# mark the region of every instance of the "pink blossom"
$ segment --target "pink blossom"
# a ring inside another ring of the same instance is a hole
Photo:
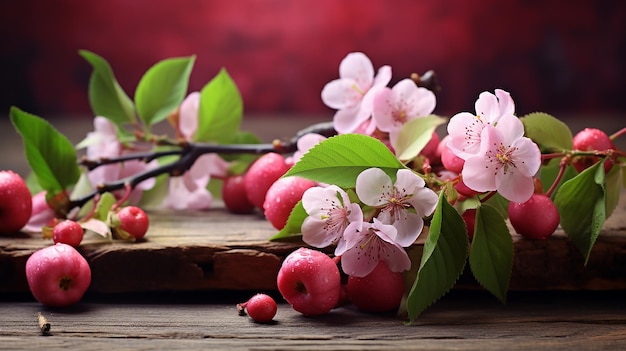
[[[86,138],[81,144],[87,146],[86,151],[86,156],[90,159],[102,159],[119,157],[129,152],[118,139],[116,126],[109,120],[103,117],[94,117],[94,131],[87,134]],[[95,186],[106,183],[117,181],[158,166],[158,162],[156,160],[147,164],[138,160],[130,160],[128,161],[103,165],[98,167],[88,173],[88,178],[91,184]],[[143,191],[151,189],[155,183],[155,179],[151,178],[142,182],[135,187],[129,197],[129,202],[136,204],[140,199]]]
[[[413,80],[409,79],[404,79],[396,84],[393,88],[384,88],[377,93],[374,99],[373,108],[373,118],[379,130],[389,133],[389,138],[392,146],[395,148],[398,135],[403,125],[407,122],[413,119],[431,114],[435,107],[436,103],[435,95],[430,90],[417,86]]]
[[[347,55],[342,61],[339,68],[340,78],[327,83],[323,89],[321,95],[323,101],[328,107],[339,110],[334,114],[334,126],[338,133],[342,134],[354,132],[357,128],[370,119],[373,106],[373,101],[375,94],[388,84],[391,79],[391,66],[384,66],[379,69],[378,74],[374,77],[374,68],[369,58],[361,52],[355,52]],[[374,130],[376,125],[371,125],[366,130],[370,135]]]
[[[466,112],[462,112],[455,115],[450,119],[447,129],[450,139],[447,145],[458,157],[465,160],[469,157],[478,153],[481,142],[481,132],[487,125],[496,126],[501,118],[505,116],[514,116],[514,103],[509,93],[503,90],[495,89],[495,95],[488,92],[481,93],[475,104],[476,115]]]
[[[192,92],[184,99],[180,106],[179,111],[178,131],[184,136],[186,140],[192,140],[194,136],[198,126],[198,114],[201,96],[200,92]]]
[[[218,154],[204,154],[197,159],[189,170],[180,176],[170,177],[169,184],[168,193],[162,204],[164,207],[179,210],[186,209],[203,210],[212,207],[213,198],[207,187],[211,177],[225,177],[228,171],[229,163],[220,158]]]
[[[43,227],[56,217],[53,209],[48,206],[46,199],[47,192],[43,191],[36,194],[32,197],[32,212],[29,221],[23,229],[30,232],[41,232]]]
[[[229,163],[221,158],[218,154],[213,153],[200,156],[194,163],[190,169],[182,175],[169,178],[168,193],[162,204],[164,207],[178,210],[185,209],[201,210],[210,208],[212,206],[213,198],[207,187],[211,177],[225,177],[228,172]],[[194,92],[187,96],[180,106],[178,122],[177,128],[184,137],[189,141],[191,141],[198,127],[198,115],[200,100],[200,93]]]
[[[351,203],[346,192],[333,184],[327,187],[315,187],[307,189],[303,195],[302,200],[302,204],[308,216],[304,221],[301,227],[303,237],[303,241],[312,246],[320,248],[326,247],[332,244],[337,244],[336,250],[340,252],[345,249],[345,241],[342,236],[345,230],[350,223],[362,224],[363,220],[363,214],[361,209],[358,204]]]
[[[359,174],[356,181],[356,192],[359,198],[363,203],[376,208],[380,211],[377,218],[385,224],[390,224],[397,228],[398,233],[393,240],[404,247],[411,245],[423,230],[423,217],[431,214],[435,209],[438,198],[437,194],[425,186],[425,181],[412,171],[407,169],[401,169],[397,171],[396,182],[392,183],[391,178],[379,168],[369,168]],[[408,210],[412,208],[414,212]]]
[[[364,277],[373,271],[380,260],[385,261],[388,265],[391,271],[397,272],[401,272],[409,269],[411,265],[408,255],[401,245],[397,244],[397,229],[392,225],[384,224],[374,217],[373,223],[367,222],[362,222],[362,229],[358,229],[359,226],[351,224],[346,230],[344,234],[346,242],[346,250],[337,252],[341,257],[342,270],[348,275],[358,277]]]
[[[297,150],[291,157],[287,157],[285,161],[288,164],[292,165],[298,162],[303,155],[310,149],[322,141],[327,139],[326,137],[316,133],[307,133],[298,139],[296,144]]]
[[[537,145],[530,139],[523,136],[523,126],[520,120],[512,115],[501,119],[497,127],[487,125],[482,132],[480,148],[478,154],[467,158],[462,172],[463,180],[469,188],[479,192],[496,191],[508,200],[516,202],[525,202],[532,196],[534,189],[533,177],[539,169],[541,162],[541,154]]]

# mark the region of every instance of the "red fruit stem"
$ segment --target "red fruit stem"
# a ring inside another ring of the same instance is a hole
[[[124,193],[122,197],[112,206],[111,210],[114,210],[123,205],[128,199],[132,191],[132,188],[130,184],[128,183],[127,182],[124,186]]]
[[[484,197],[479,201],[482,203],[483,203],[487,201],[498,192],[496,191],[492,191],[490,192]]]
[[[626,127],[614,133],[610,136],[609,137],[612,141],[625,134],[626,134]]]
[[[245,316],[246,314],[245,309],[247,305],[248,301],[246,302],[237,304],[236,307],[239,315],[241,316]]]
[[[565,157],[561,160],[560,164],[559,171],[554,181],[550,187],[546,192],[545,195],[549,197],[550,197],[553,192],[556,188],[563,176],[568,163],[569,163],[569,157]]]
[[[549,160],[554,158],[563,157],[567,155],[568,154],[560,152],[558,153],[553,153],[543,154],[541,155],[541,159],[542,161]]]

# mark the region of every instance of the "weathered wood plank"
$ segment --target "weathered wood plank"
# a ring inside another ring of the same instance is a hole
[[[620,349],[626,345],[626,303],[618,293],[572,294],[535,294],[529,293],[514,295],[506,306],[502,306],[490,295],[465,292],[450,295],[426,311],[414,325],[406,326],[401,318],[394,315],[371,315],[360,313],[352,307],[340,307],[323,316],[312,318],[303,317],[288,306],[281,303],[273,325],[256,324],[246,317],[237,316],[235,305],[237,296],[226,299],[209,295],[204,298],[196,296],[184,303],[160,304],[149,298],[142,304],[136,297],[129,302],[118,298],[114,304],[110,301],[88,300],[66,310],[49,310],[33,302],[0,302],[0,348],[14,350],[75,348],[84,349],[163,349],[182,350],[207,349],[302,350],[322,347],[326,350],[451,350],[456,349],[479,350],[510,350],[546,349],[557,350]],[[52,326],[49,337],[40,336],[35,315],[40,311],[47,317]]]
[[[162,211],[150,213],[152,225],[145,241],[134,243],[116,241],[108,242],[95,235],[87,236],[79,249],[90,262],[93,278],[90,291],[104,293],[181,290],[275,290],[275,280],[282,258],[300,245],[292,243],[271,242],[267,240],[277,231],[258,214],[246,215],[233,215],[221,208],[203,212],[182,212]],[[527,240],[515,235],[515,259],[510,286],[511,290],[589,290],[626,289],[626,196],[622,196],[620,207],[607,222],[593,250],[587,266],[576,248],[560,230],[548,240]],[[32,252],[51,243],[34,235],[20,234],[12,237],[0,237],[0,292],[28,292],[24,271],[25,262]],[[478,288],[470,274],[466,274],[459,282],[458,288]]]

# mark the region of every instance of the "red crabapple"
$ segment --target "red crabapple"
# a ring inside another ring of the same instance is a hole
[[[263,207],[264,213],[266,217],[276,229],[281,230],[286,224],[290,214],[295,205],[301,200],[304,192],[317,184],[315,182],[301,177],[292,176],[278,179],[267,191]]]
[[[598,151],[615,150],[616,148],[614,144],[606,133],[598,129],[592,128],[585,128],[574,136],[573,141],[573,147],[575,150],[586,151],[592,151],[596,150]],[[572,164],[578,172],[580,172],[598,162],[599,158],[595,156],[582,156],[575,158]],[[613,167],[614,163],[611,159],[607,159],[604,163],[605,172],[607,172]]]
[[[277,305],[274,299],[268,295],[264,294],[256,294],[246,302],[238,304],[236,305],[240,315],[245,315],[246,312],[255,322],[262,323],[268,323],[272,321],[277,311]]]
[[[341,277],[336,262],[323,252],[302,247],[287,255],[282,264],[277,277],[277,287],[284,299],[291,305],[293,309],[307,316],[321,315],[327,313],[339,303],[341,288]]]
[[[560,221],[559,213],[556,207],[552,201],[548,196],[541,194],[533,194],[529,200],[523,203],[510,202],[508,209],[509,220],[517,233],[529,239],[545,239],[552,235],[558,226]]]
[[[144,237],[149,227],[149,219],[146,213],[140,208],[133,206],[127,206],[121,208],[113,214],[113,219],[112,221],[114,229],[123,237],[127,237],[126,233],[136,239],[140,239]]]
[[[10,170],[6,171],[0,171],[0,234],[4,234],[17,232],[23,228],[29,221],[32,211],[32,196],[26,184],[20,175]]]
[[[463,212],[462,217],[466,225],[469,240],[471,241],[473,239],[475,228],[476,213],[476,209],[468,209]]]
[[[52,307],[65,307],[75,304],[81,299],[91,283],[91,271],[89,265],[85,259],[76,249],[69,245],[60,243],[35,251],[27,260],[25,269],[29,289],[37,301],[44,305]]]
[[[392,272],[384,261],[380,261],[374,270],[365,277],[359,277],[351,276],[348,278],[347,289],[348,296],[350,300],[359,310],[367,312],[387,312],[398,308],[401,302],[404,291],[404,280],[401,272]]]
[[[54,226],[52,233],[53,243],[64,243],[69,245],[75,247],[79,246],[82,240],[84,235],[84,231],[82,227],[77,222],[70,220],[64,220]]]
[[[222,199],[227,210],[233,213],[242,214],[252,213],[254,211],[255,207],[248,199],[245,186],[245,175],[241,174],[228,177],[225,180],[222,188]]]
[[[269,153],[262,156],[253,163],[247,171],[245,175],[244,184],[247,196],[250,202],[258,208],[262,208],[265,200],[266,193],[273,183],[288,171],[289,167],[286,162],[283,156],[277,153]]]

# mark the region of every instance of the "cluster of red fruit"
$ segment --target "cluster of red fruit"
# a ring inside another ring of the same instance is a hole
[[[323,252],[306,248],[300,248],[286,257],[277,275],[277,286],[284,299],[297,311],[308,316],[324,314],[339,306],[351,303],[361,310],[371,312],[384,312],[396,309],[400,304],[404,290],[404,279],[400,272],[391,272],[385,263],[381,262],[372,273],[365,277],[347,277],[342,275],[336,261]],[[291,212],[306,190],[316,185],[313,181],[298,177],[281,177],[292,167],[282,155],[275,153],[267,153],[252,164],[245,174],[230,177],[225,180],[222,190],[222,198],[227,209],[234,213],[251,213],[257,208],[262,210],[265,216],[278,231],[284,227]],[[241,315],[245,311],[256,322],[268,322],[272,320],[277,310],[275,301],[267,294],[257,294],[248,301],[237,305]]]
[[[369,312],[379,312],[395,310],[400,305],[405,289],[402,273],[391,272],[384,262],[380,262],[374,271],[364,278],[350,277],[344,280],[335,260],[322,252],[301,247],[286,257],[278,273],[277,285],[282,297],[297,311],[308,316],[324,314],[341,305],[351,303],[361,310]],[[270,222],[278,229],[283,228],[293,207],[301,198],[305,190],[316,183],[297,177],[280,178],[290,167],[282,156],[277,154],[267,154],[254,163],[245,175],[235,176],[226,180],[222,195],[227,208],[234,213],[249,213],[256,207],[261,208]],[[544,193],[542,185],[537,183],[535,194],[525,203],[510,202],[508,209],[509,220],[518,234],[530,239],[544,239],[553,234],[560,222],[559,212],[548,194]],[[581,151],[604,151],[617,149],[607,134],[598,129],[588,128],[578,133],[573,140],[574,149]],[[276,304],[270,296],[259,293],[247,302],[237,306],[242,312],[245,308],[256,322],[270,322],[276,313]],[[438,138],[433,138],[426,150],[431,158],[438,157],[447,170],[460,173],[463,165],[462,160],[452,154]],[[579,173],[599,161],[597,156],[585,156],[572,159],[572,164]],[[463,213],[471,240],[473,235],[476,210],[471,208]],[[455,187],[461,196],[475,196],[475,192],[465,186],[461,179]],[[607,173],[614,164],[610,157],[603,163]]]
[[[88,263],[76,248],[83,241],[84,229],[78,222],[68,219],[60,221],[55,219],[50,223],[51,235],[54,244],[34,252],[28,259],[26,265],[26,276],[31,293],[41,303],[48,306],[60,307],[72,305],[80,300],[90,285],[91,279],[91,271]],[[26,184],[20,175],[10,171],[0,171],[0,201],[3,205],[0,211],[0,234],[8,234],[20,231],[28,222],[32,213],[32,196]],[[126,206],[118,209],[114,214],[115,231],[123,232],[137,239],[144,237],[149,225],[149,219],[145,212],[139,208],[132,206]]]
[[[509,220],[516,232],[526,238],[533,239],[546,239],[554,233],[560,222],[560,215],[548,192],[546,194],[539,179],[535,179],[535,192],[528,201],[523,203],[509,202],[508,213]],[[604,152],[617,149],[614,144],[606,133],[598,129],[592,128],[586,128],[576,134],[573,139],[573,149],[579,151],[597,151]],[[459,173],[463,166],[463,160],[455,156],[448,148],[441,146],[441,161],[446,169]],[[580,173],[600,160],[598,156],[576,156],[571,161],[572,166]],[[476,209],[468,209],[461,215],[466,223],[470,240],[473,238]],[[454,186],[461,196],[473,196],[477,193],[468,188],[461,180]],[[614,164],[614,160],[608,156],[604,162],[605,173],[610,171]]]
[[[358,277],[350,276],[344,279],[335,260],[323,252],[307,248],[299,248],[285,258],[277,276],[277,287],[282,296],[291,306],[295,310],[306,316],[315,316],[325,314],[338,307],[352,304],[362,311],[370,313],[390,312],[398,308],[401,302],[405,289],[403,273],[390,271],[386,263],[381,261],[371,273],[364,277]],[[257,294],[248,301],[238,305],[239,312],[246,309],[250,317],[257,322],[266,323],[272,321],[277,311],[277,305],[271,297],[265,294]]]
[[[244,174],[232,176],[225,179],[222,190],[222,198],[227,209],[234,213],[244,214],[253,212],[256,208],[261,209],[268,220],[276,229],[282,229],[285,225],[292,209],[302,197],[303,193],[308,189],[316,185],[313,181],[298,177],[287,177],[281,178],[292,166],[283,155],[276,153],[269,153],[262,156],[253,163]]]

